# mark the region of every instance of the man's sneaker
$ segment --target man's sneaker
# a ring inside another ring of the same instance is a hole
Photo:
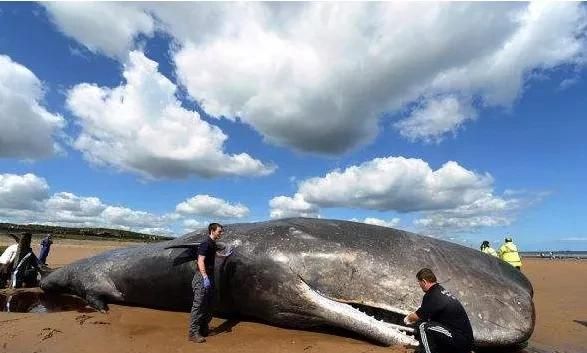
[[[206,339],[203,337],[199,335],[193,335],[195,336],[190,336],[188,339],[189,341],[197,343],[202,343],[206,342]]]

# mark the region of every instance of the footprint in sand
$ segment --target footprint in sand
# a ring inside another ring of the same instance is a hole
[[[57,333],[63,333],[60,330],[47,327],[48,328],[45,328],[41,329],[40,334],[39,332],[40,341],[43,341],[52,337]]]

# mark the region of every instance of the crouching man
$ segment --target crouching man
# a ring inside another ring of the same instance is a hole
[[[408,325],[417,325],[417,337],[420,343],[420,352],[425,353],[468,353],[472,351],[473,335],[471,324],[464,308],[457,298],[437,283],[436,275],[429,268],[423,268],[415,275],[424,294],[421,307],[414,312],[407,315],[403,321]]]

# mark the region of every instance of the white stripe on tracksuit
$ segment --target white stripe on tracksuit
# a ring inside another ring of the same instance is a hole
[[[12,288],[15,288],[16,286],[16,279],[21,267],[27,258],[31,256],[31,252],[30,252],[21,259],[16,267],[17,268],[13,270],[12,277]]]
[[[424,325],[427,323],[423,322],[419,326],[421,340],[424,347],[426,353],[432,353],[430,349]],[[443,334],[447,336],[448,337],[452,338],[452,334],[447,330],[444,328],[440,326],[432,326],[428,327],[429,330],[438,332]]]

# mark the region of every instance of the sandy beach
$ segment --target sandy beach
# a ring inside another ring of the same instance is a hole
[[[334,352],[338,353],[363,352],[403,352],[412,351],[401,347],[382,347],[363,340],[359,337],[348,337],[327,333],[302,331],[279,328],[255,322],[232,322],[214,318],[212,327],[220,327],[221,333],[208,339],[206,344],[196,345],[187,341],[188,313],[162,311],[142,308],[111,305],[109,313],[103,314],[89,310],[76,310],[42,314],[26,313],[0,313],[0,352],[20,353],[43,352],[67,353],[80,352],[96,353],[105,351],[118,352],[238,352],[249,353],[261,351],[268,352]],[[584,299],[587,295],[587,286],[579,280],[587,270],[587,260],[565,260],[525,259],[523,271],[532,282],[535,290],[536,326],[530,345],[549,352],[587,353],[587,306]],[[62,241],[54,245],[48,262],[51,267],[58,267],[76,260],[118,247],[138,244],[111,241]]]

